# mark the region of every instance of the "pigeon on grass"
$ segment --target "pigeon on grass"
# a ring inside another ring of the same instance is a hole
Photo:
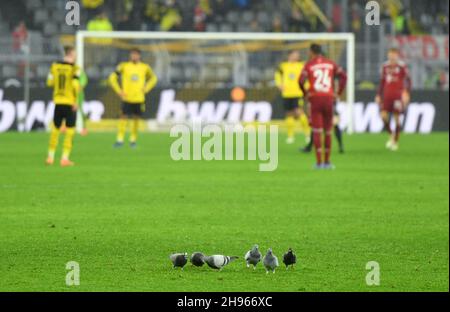
[[[188,257],[187,253],[174,253],[169,256],[169,258],[171,261],[173,265],[173,268],[180,267],[183,271],[184,266],[186,265],[188,261]]]
[[[203,266],[205,262],[204,259],[205,259],[205,255],[204,255],[200,252],[194,252],[191,256],[190,261],[192,264],[193,265],[199,267]]]
[[[256,243],[256,245],[254,245],[252,249],[247,252],[245,256],[245,260],[248,268],[251,265],[253,265],[253,269],[256,269],[256,265],[261,261],[262,256],[259,250],[259,247]]]
[[[239,257],[231,256],[217,255],[214,255],[210,256],[205,256],[204,261],[210,268],[215,269],[220,271],[221,270],[227,265],[238,258]]]
[[[270,272],[275,273],[276,268],[279,266],[278,258],[274,255],[272,250],[273,249],[269,248],[267,254],[264,256],[263,261],[264,266],[266,269],[266,274],[268,274]]]
[[[283,262],[286,266],[286,268],[287,270],[290,265],[293,268],[296,263],[296,256],[292,249],[293,248],[289,248],[289,250],[284,254],[283,258]]]

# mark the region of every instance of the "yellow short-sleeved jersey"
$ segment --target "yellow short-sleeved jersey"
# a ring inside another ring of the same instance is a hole
[[[275,74],[275,82],[278,87],[283,87],[282,94],[283,98],[292,98],[303,97],[303,93],[299,85],[299,79],[305,63],[299,62],[282,62],[279,66]]]
[[[145,102],[145,94],[149,92],[157,83],[157,78],[150,66],[144,63],[140,62],[135,63],[131,62],[123,62],[118,65],[116,71],[110,75],[109,81],[116,93],[124,93],[123,101],[132,104],[141,104]]]
[[[65,62],[56,62],[51,65],[49,74],[47,80],[47,86],[52,87],[53,89],[53,102],[57,105],[76,105],[79,88],[79,82],[80,68],[73,64]]]

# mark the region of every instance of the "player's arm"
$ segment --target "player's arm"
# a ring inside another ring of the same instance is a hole
[[[408,67],[405,64],[404,71],[404,80],[405,88],[403,92],[402,93],[402,102],[404,106],[407,106],[410,102],[410,94],[412,86],[412,82]]]
[[[121,64],[119,64],[116,69],[116,71],[110,74],[109,79],[108,79],[111,86],[116,93],[117,94],[122,98],[123,98],[125,94],[121,87],[119,83],[119,76],[122,74],[123,70],[123,65]]]
[[[47,77],[47,81],[46,82],[48,87],[54,87],[55,82],[54,81],[55,74],[54,73],[54,65],[52,65],[50,69],[49,73]]]
[[[156,85],[158,81],[157,77],[154,73],[152,69],[148,66],[146,74],[146,83],[144,87],[144,93],[147,93],[151,91]]]
[[[386,81],[385,78],[385,73],[384,66],[381,71],[381,77],[379,85],[376,96],[375,101],[379,105],[381,106],[382,102],[382,95]]]
[[[283,72],[281,66],[276,70],[274,77],[276,87],[281,91],[283,91],[283,80],[282,82]]]
[[[339,66],[336,66],[336,70],[335,74],[337,79],[338,79],[338,86],[337,97],[340,97],[345,89],[347,84],[347,80],[348,80],[347,74],[343,68]]]
[[[80,79],[81,71],[78,67],[78,69],[76,69],[74,75],[72,79],[72,86],[75,98],[76,99],[78,99],[80,93],[82,88],[80,83]],[[78,101],[76,100],[74,104],[73,102],[73,109],[74,111],[78,109]]]
[[[308,89],[306,88],[306,84],[308,81],[308,73],[306,67],[302,69],[302,71],[299,78],[299,84],[300,88],[307,99],[308,95]]]

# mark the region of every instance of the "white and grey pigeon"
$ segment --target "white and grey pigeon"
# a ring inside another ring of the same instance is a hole
[[[204,262],[211,268],[219,270],[222,270],[224,266],[228,265],[228,264],[237,259],[238,259],[238,257],[232,256],[217,255],[213,255],[211,256],[207,256],[204,258]]]
[[[272,250],[273,249],[269,248],[267,254],[264,256],[263,261],[264,266],[266,269],[266,274],[270,273],[268,272],[270,271],[273,273],[275,273],[275,269],[279,266],[278,258],[274,255]]]
[[[205,256],[200,252],[195,252],[191,255],[190,262],[195,266],[200,267],[204,265],[205,261],[204,262]]]
[[[184,266],[187,264],[188,260],[188,254],[186,253],[173,253],[175,254],[171,254],[169,257],[173,265],[173,268],[180,267],[183,271]]]
[[[253,268],[256,269],[256,265],[261,261],[262,256],[259,250],[259,247],[256,243],[252,248],[252,249],[247,252],[245,256],[245,260],[248,268],[251,265],[253,265]]]

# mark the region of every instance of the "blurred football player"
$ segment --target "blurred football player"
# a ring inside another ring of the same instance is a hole
[[[399,50],[395,48],[391,48],[388,52],[388,60],[384,64],[381,70],[381,79],[375,101],[380,105],[381,116],[383,120],[385,131],[387,131],[390,137],[386,144],[386,148],[396,152],[399,147],[399,140],[401,129],[401,122],[400,117],[405,111],[410,100],[411,81],[408,67],[400,58]],[[392,114],[395,124],[395,129],[391,130],[390,121],[391,116]]]
[[[145,100],[146,94],[152,90],[157,83],[157,78],[152,69],[148,64],[141,62],[141,51],[138,49],[131,49],[129,57],[129,61],[120,63],[117,67],[116,71],[110,75],[109,80],[112,87],[122,100],[121,113],[118,128],[118,132],[116,140],[115,147],[119,147],[123,146],[128,120],[132,118],[131,134],[129,140],[131,147],[136,147],[137,138],[140,119],[145,111]]]
[[[51,130],[47,161],[46,162],[47,165],[53,165],[56,151],[59,139],[60,129],[64,121],[66,127],[65,136],[63,144],[63,151],[60,165],[64,167],[75,165],[70,159],[73,143],[73,139],[75,132],[76,118],[76,114],[78,107],[77,100],[80,87],[79,80],[80,69],[75,65],[76,57],[76,53],[73,47],[68,46],[64,48],[64,56],[63,61],[52,63],[47,80],[47,86],[53,88],[53,101],[55,104],[52,129]]]
[[[311,107],[311,120],[313,135],[313,141],[316,152],[316,169],[334,169],[334,166],[330,162],[333,126],[334,104],[345,89],[347,78],[346,72],[339,66],[332,61],[323,56],[321,46],[317,44],[312,44],[310,50],[310,59],[305,66],[302,72],[299,82],[300,87],[306,95]],[[335,79],[339,79],[338,90],[335,94]],[[306,91],[305,84],[309,80],[310,89]],[[323,134],[325,138],[323,144],[322,139]],[[322,146],[324,145],[325,149],[323,154]]]
[[[304,109],[305,103],[303,98],[304,94],[297,83],[304,66],[304,63],[300,62],[300,55],[299,51],[290,51],[287,61],[281,63],[278,68],[275,74],[275,82],[282,95],[284,108],[286,113],[286,121],[285,119],[287,130],[287,143],[290,144],[294,143],[295,139],[295,120],[300,120],[301,126],[305,136],[306,142],[309,143],[311,131],[308,119]]]

